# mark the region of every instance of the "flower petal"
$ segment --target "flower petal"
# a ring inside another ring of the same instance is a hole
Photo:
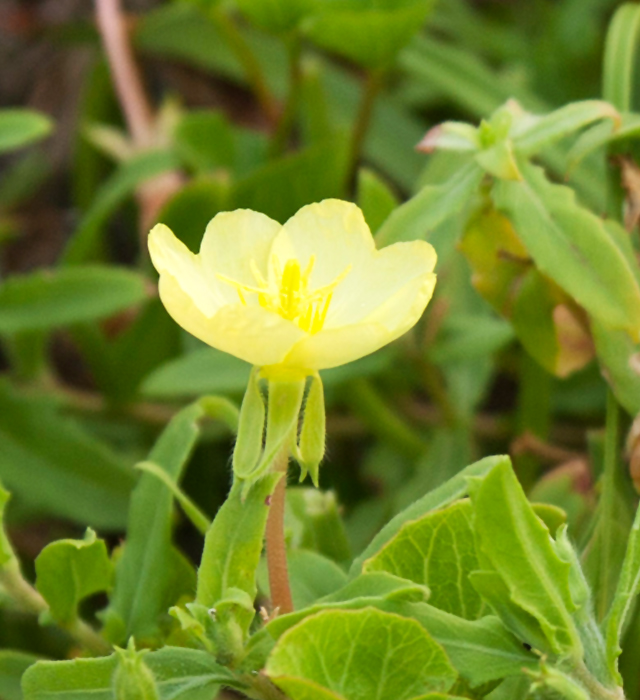
[[[311,204],[303,207],[285,223],[273,244],[272,252],[277,258],[282,270],[287,260],[294,258],[299,260],[302,270],[306,267],[311,256],[315,256],[315,263],[311,277],[311,289],[317,288],[331,283],[351,265],[352,271],[348,276],[352,275],[356,268],[365,263],[375,250],[373,238],[360,209],[352,203],[334,199],[327,199],[319,203]]]
[[[371,353],[389,343],[395,337],[381,324],[373,322],[355,324],[329,330],[324,330],[314,335],[309,335],[298,342],[284,360],[283,365],[290,367],[318,370],[332,368],[353,361]]]
[[[158,224],[151,230],[148,240],[149,253],[154,266],[161,276],[168,274],[173,277],[187,296],[191,298],[193,302],[204,315],[211,316],[225,303],[224,297],[219,291],[216,283],[211,284],[204,272],[200,258],[189,250],[173,233],[165,224]]]
[[[281,363],[291,349],[306,333],[293,324],[259,306],[245,306],[239,303],[226,305],[219,309],[212,318],[202,313],[191,297],[185,293],[182,287],[174,277],[164,273],[160,279],[159,291],[162,302],[170,315],[184,329],[210,346],[231,354],[252,364],[261,366]]]
[[[268,273],[268,261],[273,240],[282,228],[280,224],[261,213],[246,209],[242,209],[230,212],[222,212],[216,215],[207,226],[200,249],[203,267],[207,274],[214,276],[223,275],[239,283],[255,287],[257,283],[252,267],[252,261],[266,280]],[[233,286],[223,283],[227,297],[231,301],[235,302],[239,299]]]
[[[391,328],[404,316],[405,310],[390,301],[401,293],[403,288],[412,289],[420,288],[425,280],[435,279],[432,273],[437,260],[436,252],[430,244],[424,241],[412,241],[394,244],[374,253],[366,266],[360,270],[358,275],[351,280],[348,276],[335,290],[325,324],[327,329],[362,321],[368,321],[378,308],[387,307],[394,310],[386,314],[381,312],[384,325]],[[413,306],[410,290],[406,296],[407,307]],[[427,285],[431,284],[431,295],[433,285],[430,281]],[[390,314],[397,314],[396,319]]]

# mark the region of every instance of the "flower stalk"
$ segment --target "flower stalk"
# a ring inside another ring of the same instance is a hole
[[[270,471],[277,472],[282,472],[283,476],[278,483],[271,497],[266,528],[266,542],[267,562],[272,605],[274,611],[284,615],[294,610],[289,580],[286,552],[286,545],[284,531],[284,518],[286,495],[287,472],[289,459],[289,447],[286,443],[274,460]]]

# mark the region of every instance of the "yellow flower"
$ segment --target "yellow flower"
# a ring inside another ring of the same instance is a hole
[[[184,329],[211,346],[261,367],[276,366],[309,372],[334,367],[368,355],[403,334],[416,323],[434,292],[436,253],[430,244],[420,241],[398,243],[377,251],[370,231],[359,208],[352,203],[331,199],[303,207],[283,225],[258,212],[247,210],[219,213],[208,225],[198,254],[191,253],[163,223],[153,228],[148,241],[151,258],[160,275],[160,296],[169,314]]]

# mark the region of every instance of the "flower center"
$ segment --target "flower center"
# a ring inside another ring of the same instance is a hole
[[[315,256],[311,256],[307,267],[302,271],[298,260],[294,258],[288,260],[282,270],[274,255],[272,263],[275,274],[275,284],[269,284],[262,275],[254,260],[251,261],[251,270],[258,286],[250,286],[219,274],[220,279],[236,288],[241,302],[246,305],[246,294],[257,294],[259,305],[294,323],[303,330],[313,335],[323,328],[335,288],[341,283],[350,271],[350,265],[329,284],[311,291],[308,286],[315,262]]]

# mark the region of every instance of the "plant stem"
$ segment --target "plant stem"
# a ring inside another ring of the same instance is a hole
[[[260,63],[242,34],[234,22],[222,8],[215,8],[210,15],[223,35],[230,48],[235,54],[242,66],[253,93],[260,104],[271,125],[277,124],[279,116],[278,106],[269,89]]]
[[[366,78],[364,82],[360,105],[354,126],[351,140],[349,161],[350,165],[350,174],[349,183],[353,184],[356,176],[358,164],[373,113],[373,110],[376,98],[383,84],[383,72],[372,70],[367,73]]]
[[[275,472],[282,472],[283,476],[278,483],[271,497],[269,513],[266,528],[266,542],[267,560],[271,598],[273,609],[285,614],[293,611],[293,604],[289,581],[284,533],[284,512],[285,508],[287,472],[289,456],[289,447],[286,443],[275,459],[271,469]]]
[[[17,609],[22,612],[33,614],[38,616],[48,611],[49,607],[47,603],[37,590],[22,576],[17,560],[13,560],[0,571],[0,584],[6,593],[13,601]],[[111,651],[110,645],[83,620],[77,618],[71,625],[63,628],[83,647],[92,653],[98,656],[108,655]]]
[[[126,119],[129,131],[136,145],[142,147],[149,146],[153,129],[154,117],[143,87],[142,79],[129,42],[125,23],[123,19],[119,0],[96,0],[96,14],[98,26],[109,63],[115,88]]]

